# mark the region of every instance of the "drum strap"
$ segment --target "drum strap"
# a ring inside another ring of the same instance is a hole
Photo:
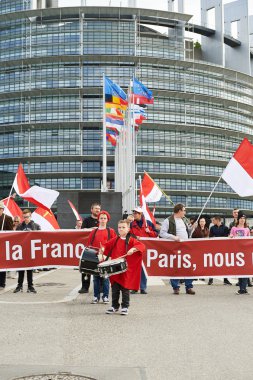
[[[90,244],[92,247],[93,241],[94,243],[95,236],[98,230],[98,227],[94,232],[92,236],[92,240],[91,240]],[[108,237],[107,241],[110,240],[111,235],[110,230],[110,228],[109,227],[105,228],[107,229]]]
[[[129,241],[131,237],[135,237],[136,236],[130,233],[129,232],[126,236],[126,241],[125,239],[126,247],[126,252],[128,251],[128,247]],[[104,260],[107,261],[110,257],[111,255],[113,250],[117,243],[120,237],[118,235],[113,246],[109,252],[109,254],[108,254],[106,259]]]

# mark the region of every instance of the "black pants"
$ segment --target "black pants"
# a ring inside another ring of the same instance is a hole
[[[121,307],[123,308],[127,308],[129,307],[130,299],[130,291],[122,286],[116,282],[114,282],[112,286],[112,307],[116,308],[114,309],[119,309],[120,304],[119,302],[120,294],[120,290],[122,293],[122,300]]]
[[[89,290],[91,278],[91,275],[82,273],[82,288],[87,289],[85,290]]]
[[[27,273],[27,277],[28,287],[34,286],[33,285],[33,270],[28,270],[26,271]],[[25,271],[18,271],[18,286],[23,286]]]
[[[6,272],[0,272],[0,287],[5,287],[6,283]]]

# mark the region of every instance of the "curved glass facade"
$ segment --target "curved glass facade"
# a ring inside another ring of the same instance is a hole
[[[146,170],[174,202],[184,202],[193,213],[200,210],[231,156],[245,135],[252,141],[253,77],[204,62],[185,59],[184,20],[180,14],[163,12],[161,17],[166,33],[157,32],[153,27],[159,22],[159,16],[152,10],[118,8],[80,7],[31,10],[31,1],[0,1],[0,143],[2,148],[0,152],[0,197],[7,196],[19,162],[22,161],[32,183],[55,189],[100,190],[102,177],[102,74],[104,73],[125,89],[134,73],[155,95],[154,105],[148,107],[148,119],[137,133],[136,178]],[[252,210],[252,199],[240,199],[225,183],[220,182],[207,207],[208,211],[231,215],[231,208],[237,207],[247,210]],[[108,188],[114,189],[114,150],[108,144]],[[157,214],[163,216],[167,214],[170,204],[163,199],[156,207]]]

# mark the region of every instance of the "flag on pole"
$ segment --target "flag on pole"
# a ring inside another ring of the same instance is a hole
[[[105,76],[105,102],[108,103],[118,104],[123,106],[128,104],[127,100],[127,96],[123,89],[118,85]]]
[[[104,80],[104,120],[106,131],[106,140],[110,142],[112,146],[116,147],[117,141],[117,137],[122,130],[124,126],[125,112],[126,111],[128,102],[126,93],[122,90],[120,86],[113,82],[107,77],[105,75]]]
[[[50,209],[49,211],[42,208],[37,208],[32,214],[32,220],[36,223],[40,225],[42,231],[52,231],[60,229],[60,227],[54,215]]]
[[[145,104],[153,104],[154,102],[154,98],[151,90],[150,90],[146,87],[140,82],[135,78],[133,80],[132,97],[132,101],[133,103],[138,105]]]
[[[68,202],[70,206],[70,207],[72,210],[76,218],[76,220],[81,220],[82,222],[82,218],[73,204],[69,199]]]
[[[55,201],[59,195],[59,192],[54,190],[48,189],[38,186],[34,186],[30,187],[28,180],[23,169],[22,164],[19,164],[18,170],[14,180],[13,186],[19,196],[26,200],[39,206],[50,211],[51,206]]]
[[[141,207],[142,209],[145,220],[148,221],[152,222],[155,226],[156,225],[156,221],[154,215],[149,208],[146,202],[145,196],[143,194],[141,190],[140,191],[140,199],[139,197]]]
[[[161,190],[151,177],[145,172],[141,183],[142,194],[144,197],[146,202],[158,202],[161,198],[163,194]]]
[[[144,107],[146,107],[144,104],[143,106],[137,105],[133,105],[132,110],[132,117],[134,124],[135,128],[139,129],[140,125],[147,119],[147,114]]]
[[[253,146],[248,139],[244,138],[240,145],[229,162],[222,175],[223,180],[241,197],[252,196],[253,194]]]
[[[22,211],[15,201],[12,196],[4,199],[1,201],[4,203],[5,207],[4,211],[6,215],[7,215],[13,218],[16,216],[19,216],[22,222],[23,218],[23,216]]]

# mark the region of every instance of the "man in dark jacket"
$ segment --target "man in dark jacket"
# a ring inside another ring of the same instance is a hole
[[[16,229],[16,231],[28,231],[41,230],[41,228],[38,224],[31,220],[31,212],[29,209],[25,209],[24,211],[23,209],[23,216],[24,220],[21,224],[20,223]],[[33,270],[27,270],[27,277],[28,287],[27,292],[30,293],[37,293],[33,286]],[[24,273],[26,272],[23,270],[19,271],[18,272],[18,283],[16,288],[13,293],[21,292],[23,291]]]
[[[91,215],[83,220],[82,227],[83,228],[93,228],[98,227],[99,224],[98,219],[98,214],[99,214],[101,210],[101,206],[99,203],[95,202],[91,204]],[[82,293],[88,293],[89,291],[91,275],[82,273],[81,278],[82,282],[82,286],[80,290],[77,292]]]
[[[214,217],[213,218],[213,225],[210,229],[210,232],[209,237],[227,237],[229,234],[229,228],[222,223],[221,221],[221,217],[220,216],[216,216]],[[232,283],[226,278],[224,278],[224,285],[232,285]],[[208,285],[212,285],[213,283],[213,278],[209,278]]]
[[[161,238],[177,241],[183,240],[187,240],[190,235],[190,229],[194,227],[194,225],[190,227],[189,226],[185,217],[186,209],[183,204],[179,203],[174,206],[174,212],[169,218],[165,219],[161,226],[160,235]],[[185,284],[186,294],[193,295],[196,293],[193,289],[193,279],[185,279]],[[180,290],[179,279],[171,279],[171,286],[172,284],[174,295],[178,295]]]
[[[12,218],[4,213],[4,210],[5,206],[3,202],[0,202],[0,231],[6,231],[13,230],[13,223]],[[0,272],[0,290],[5,288],[6,284],[6,272]]]

